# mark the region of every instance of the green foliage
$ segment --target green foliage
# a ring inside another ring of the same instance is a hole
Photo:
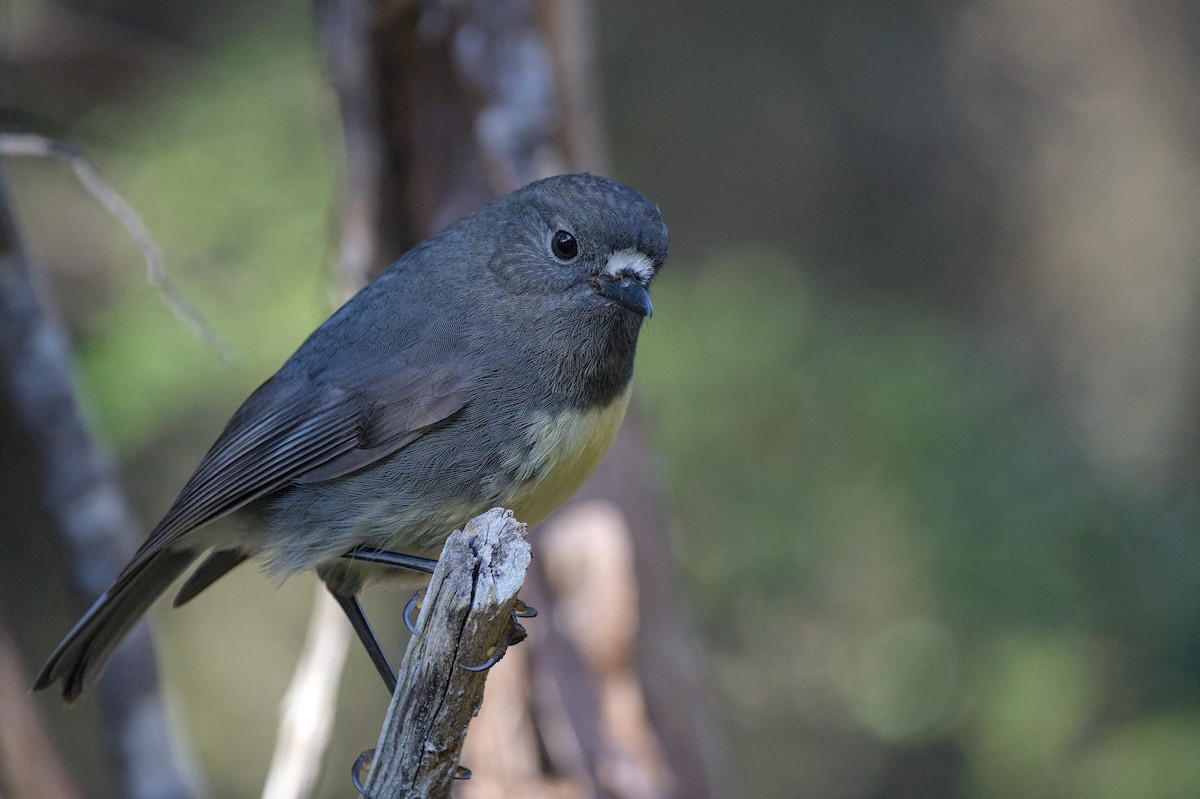
[[[656,288],[656,311],[639,354],[639,386],[672,477],[677,506],[676,547],[714,664],[745,780],[764,795],[788,796],[790,777],[770,770],[781,728],[805,751],[819,750],[828,735],[854,729],[877,743],[845,742],[864,762],[881,746],[906,751],[948,741],[960,752],[964,796],[1182,796],[1195,791],[1196,770],[1167,729],[1193,741],[1200,726],[1200,705],[1194,697],[1162,721],[1134,710],[1133,719],[1114,721],[1115,705],[1174,680],[1188,655],[1177,650],[1148,654],[1138,648],[1177,615],[1194,621],[1200,593],[1194,584],[1159,579],[1171,570],[1165,561],[1115,582],[1113,570],[1153,556],[1137,550],[1138,529],[1155,521],[1102,490],[1069,444],[1065,419],[1038,394],[1037,375],[1023,372],[981,338],[898,301],[832,290],[812,280],[799,260],[769,246],[748,246],[721,252],[699,265],[673,263]],[[1166,552],[1189,563],[1195,552],[1164,529],[1157,534]]]

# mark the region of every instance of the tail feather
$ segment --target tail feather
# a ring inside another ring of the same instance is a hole
[[[77,623],[46,661],[34,685],[34,690],[41,690],[61,679],[63,698],[71,702],[95,682],[112,652],[149,607],[195,559],[195,552],[163,550],[143,560],[135,559]]]
[[[188,602],[227,573],[238,566],[249,558],[249,553],[236,549],[221,549],[210,554],[190,576],[181,588],[173,603],[174,607],[178,607]]]

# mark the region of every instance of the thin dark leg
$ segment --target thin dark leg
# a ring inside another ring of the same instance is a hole
[[[437,564],[436,560],[360,546],[353,549],[344,554],[345,558],[394,567],[431,575]]]
[[[356,596],[344,596],[331,592],[347,616],[351,624],[384,682],[390,694],[394,693],[397,685],[397,678],[380,646],[377,641],[366,617]]]
[[[387,551],[364,546],[359,546],[348,551],[342,557],[349,559],[420,573],[432,575],[437,565],[437,560]],[[413,635],[417,633],[409,617],[410,612],[422,592],[418,592],[408,604],[404,612],[404,621],[406,626]],[[371,648],[364,637],[363,641],[370,652]],[[364,616],[362,623],[365,627],[366,621]],[[361,608],[358,613],[361,617]],[[349,616],[350,611],[346,610]]]

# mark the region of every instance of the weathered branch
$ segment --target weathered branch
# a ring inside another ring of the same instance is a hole
[[[375,761],[365,790],[374,799],[439,799],[448,795],[467,728],[481,705],[487,671],[470,671],[462,666],[478,666],[502,655],[512,633],[511,615],[531,557],[524,525],[513,518],[511,512],[496,508],[474,519],[448,538],[429,586],[417,624],[419,635],[411,639],[401,667],[397,686],[376,749]]]

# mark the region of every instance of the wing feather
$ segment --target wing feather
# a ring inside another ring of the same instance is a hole
[[[137,555],[146,556],[174,542],[189,531],[213,521],[291,483],[308,484],[333,479],[366,466],[401,449],[462,408],[470,400],[472,380],[460,364],[431,369],[402,368],[396,376],[372,387],[350,390],[291,376],[285,386],[278,377],[261,386],[234,416],[173,504]]]

